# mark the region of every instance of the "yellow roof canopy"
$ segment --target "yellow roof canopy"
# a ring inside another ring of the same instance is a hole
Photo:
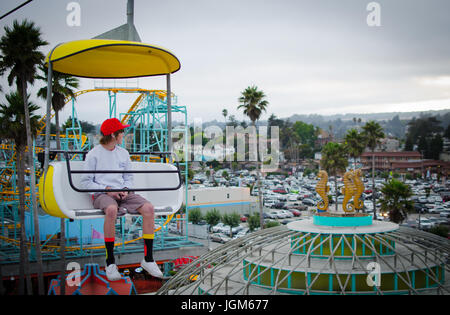
[[[45,62],[47,67],[51,53],[52,67],[54,71],[69,74],[74,76],[92,78],[128,78],[169,74],[178,71],[181,65],[178,59],[174,54],[167,50],[157,46],[136,42],[116,40],[93,39],[68,42],[58,45],[53,51],[47,55]]]

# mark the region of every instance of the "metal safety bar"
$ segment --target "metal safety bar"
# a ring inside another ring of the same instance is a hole
[[[85,155],[89,152],[83,151],[73,151],[55,150],[50,151],[56,153],[62,153],[65,157],[68,174],[69,184],[75,191],[84,193],[85,192],[89,193],[102,192],[125,192],[148,191],[167,191],[178,190],[182,185],[182,179],[177,156],[174,152],[130,152],[130,155],[157,155],[161,158],[166,155],[174,155],[175,157],[174,161],[175,161],[177,170],[107,170],[71,170],[70,163],[69,154],[83,154],[83,160],[85,159]],[[118,173],[123,174],[127,173],[146,174],[166,174],[177,173],[179,181],[178,185],[174,187],[154,188],[139,188],[105,189],[81,189],[77,187],[73,184],[72,178],[72,174],[94,174],[97,173]]]

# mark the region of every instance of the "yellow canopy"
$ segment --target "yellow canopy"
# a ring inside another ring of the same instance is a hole
[[[180,69],[180,63],[178,59],[174,54],[167,50],[157,46],[136,42],[116,40],[93,39],[68,42],[61,44],[54,48],[53,52],[48,54],[45,61],[47,67],[51,53],[52,70],[80,77],[95,78],[126,78],[161,75],[165,74],[174,73]]]

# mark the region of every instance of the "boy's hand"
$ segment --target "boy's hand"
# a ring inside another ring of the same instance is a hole
[[[127,198],[125,197],[128,195],[128,191],[122,191],[124,192],[119,192],[119,194],[121,197],[121,199]]]
[[[123,192],[106,192],[107,195],[117,200],[123,199],[122,198],[120,194]],[[104,189],[112,189],[112,188],[108,186]]]

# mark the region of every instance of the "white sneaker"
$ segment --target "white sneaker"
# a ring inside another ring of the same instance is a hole
[[[162,278],[164,276],[156,263],[157,262],[146,262],[144,258],[141,262],[141,267],[154,277],[158,278]]]
[[[108,280],[111,281],[116,281],[121,279],[122,277],[118,270],[117,266],[114,264],[109,264],[105,269],[106,275]]]

